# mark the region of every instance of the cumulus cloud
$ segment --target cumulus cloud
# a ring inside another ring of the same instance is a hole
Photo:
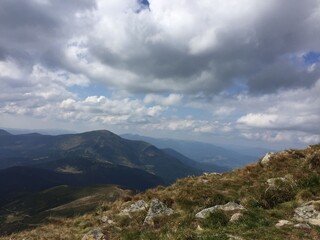
[[[167,97],[159,95],[153,94],[148,94],[144,97],[144,101],[146,104],[153,103],[158,103],[165,106],[171,106],[178,105],[181,103],[183,96],[179,94],[172,94],[174,93],[170,94]]]
[[[146,129],[164,130],[169,133],[187,131],[199,134],[216,136],[223,133],[248,139],[259,139],[270,142],[295,140],[306,143],[319,141],[320,103],[320,46],[320,34],[318,27],[320,20],[320,4],[318,0],[303,1],[297,0],[269,1],[241,0],[192,1],[146,0],[95,0],[64,1],[40,0],[21,1],[15,0],[2,0],[0,4],[0,32],[4,33],[0,39],[0,114],[4,114],[95,123],[104,124],[140,127]],[[91,93],[90,87],[96,84],[105,87],[106,92]],[[114,96],[120,92],[122,96]]]

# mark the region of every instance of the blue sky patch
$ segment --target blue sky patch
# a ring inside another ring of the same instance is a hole
[[[319,62],[320,62],[320,52],[315,52],[311,51],[307,53],[303,56],[303,57],[306,64],[313,64]]]

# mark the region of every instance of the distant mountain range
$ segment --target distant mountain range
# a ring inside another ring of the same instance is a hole
[[[14,135],[4,130],[0,130],[0,170],[0,195],[5,196],[23,192],[35,191],[42,190],[46,188],[63,184],[74,186],[85,186],[97,184],[115,184],[140,190],[144,190],[159,185],[165,185],[173,182],[178,178],[200,174],[201,170],[184,163],[178,158],[173,155],[161,150],[150,144],[142,141],[136,141],[124,139],[113,133],[105,130],[95,131],[78,134],[68,134],[55,136],[43,135],[37,133]]]
[[[194,141],[190,141],[170,139],[160,139],[130,134],[123,134],[122,137],[127,139],[145,141],[150,143],[161,149],[166,149],[168,148],[173,149],[188,158],[193,160],[197,162],[197,164],[193,166],[208,171],[223,171],[244,166],[249,163],[254,162],[263,155],[271,150],[260,148],[249,149],[241,148],[230,149],[217,146],[212,144]],[[169,154],[171,153],[167,151]]]

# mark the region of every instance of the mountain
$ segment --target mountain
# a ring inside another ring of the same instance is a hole
[[[122,135],[122,137],[127,139],[145,141],[150,143],[161,149],[166,148],[170,148],[184,155],[189,158],[198,162],[205,163],[207,167],[203,170],[212,171],[212,167],[215,166],[219,167],[223,169],[229,169],[241,167],[245,165],[255,161],[258,157],[263,156],[259,154],[249,152],[244,154],[239,151],[235,151],[231,149],[228,149],[213,145],[214,144],[205,143],[194,141],[189,141],[170,139],[160,139],[148,137],[138,135],[126,134]]]
[[[10,133],[4,130],[0,129],[0,136],[7,136],[12,135]]]
[[[113,133],[106,130],[101,130],[76,134],[70,134],[53,136],[37,134],[37,133],[17,135],[4,134],[0,135],[0,167],[2,169],[14,166],[29,166],[46,163],[60,159],[76,157],[84,157],[88,159],[94,159],[101,162],[125,166],[134,169],[140,169],[156,175],[162,178],[166,184],[173,182],[178,178],[184,177],[190,175],[198,175],[200,171],[186,165],[177,159],[169,155],[150,144],[142,141],[135,141],[124,139]]]
[[[242,168],[223,173],[207,173],[200,176],[191,176],[179,180],[167,187],[158,187],[129,197],[119,198],[113,203],[102,202],[96,206],[97,210],[72,218],[56,217],[48,222],[33,222],[34,229],[16,232],[10,235],[0,238],[5,240],[30,238],[43,239],[97,239],[92,236],[111,240],[126,239],[180,239],[233,240],[238,239],[251,240],[289,239],[296,240],[320,240],[320,143],[304,149],[291,149],[266,155],[258,161]],[[20,202],[18,206],[12,203],[12,207],[8,208],[7,214],[0,218],[2,228],[6,228],[9,220],[19,222],[20,215],[26,210],[23,206],[33,207],[26,203]],[[8,213],[19,208],[16,218]]]
[[[198,162],[193,160],[170,148],[163,148],[165,149],[160,149],[169,155],[174,157],[174,158],[178,159],[183,163],[191,167],[205,171],[214,172],[225,172],[230,170],[230,168],[225,167],[213,164],[214,163],[210,163]]]

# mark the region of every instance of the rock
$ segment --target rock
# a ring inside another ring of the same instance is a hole
[[[267,180],[267,184],[269,185],[269,188],[276,188],[277,183],[285,182],[289,181],[285,178],[283,177],[279,177],[275,178],[271,178]]]
[[[295,209],[295,211],[294,218],[298,221],[302,222],[306,222],[310,224],[320,226],[320,212],[317,210],[316,210],[314,205],[316,204],[320,204],[320,201],[310,201]]]
[[[260,164],[264,167],[269,165],[271,158],[274,154],[273,152],[267,152],[269,153],[265,153],[267,154],[261,159]]]
[[[239,221],[239,219],[244,215],[241,213],[236,213],[232,215],[230,219],[230,222],[234,222]]]
[[[150,204],[150,207],[146,216],[143,224],[145,225],[149,225],[153,226],[154,224],[153,219],[154,217],[167,215],[168,216],[174,213],[174,210],[170,208],[169,208],[163,203],[159,200],[157,199],[153,199]]]
[[[101,219],[102,222],[108,224],[112,224],[115,222],[112,220],[107,216],[103,216]]]
[[[228,233],[227,237],[228,235],[228,240],[244,240],[244,239],[238,236],[230,235]]]
[[[277,224],[276,223],[275,227],[280,228],[286,225],[292,225],[292,222],[291,222],[287,220],[279,220]]]
[[[103,233],[100,228],[95,228],[97,229],[94,229],[89,232],[82,237],[82,240],[106,240],[106,236]]]
[[[216,205],[216,206],[204,209],[196,214],[195,217],[198,218],[202,218],[202,219],[206,218],[212,213],[217,210],[230,211],[240,210],[244,210],[244,208],[243,206],[233,202],[228,202],[227,204],[223,205]]]
[[[144,201],[142,200],[140,200],[132,204],[126,208],[122,210],[119,214],[120,215],[130,215],[130,213],[135,212],[146,210],[148,208],[148,204]]]
[[[295,224],[294,226],[295,228],[304,229],[311,229],[311,228],[309,224],[298,223],[300,224]]]
[[[196,231],[203,231],[203,229],[199,224],[196,229]]]

